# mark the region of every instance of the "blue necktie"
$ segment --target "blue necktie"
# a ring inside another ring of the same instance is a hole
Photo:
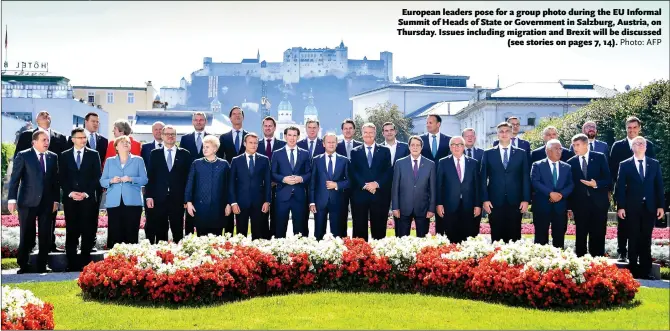
[[[437,153],[437,144],[436,135],[433,135],[432,144],[431,149],[432,147],[432,152],[433,158],[435,158]]]
[[[558,175],[556,165],[556,163],[552,163],[553,167],[552,175],[553,183],[554,188],[556,188],[557,184],[557,179]]]
[[[196,143],[196,147],[199,154],[201,151],[202,146],[202,142],[201,133],[198,133],[197,136]]]
[[[77,168],[80,169],[81,163],[81,151],[77,151],[77,159],[76,157]]]
[[[89,145],[91,149],[96,149],[96,143],[95,134],[93,133],[91,133],[89,137]]]
[[[309,146],[310,157],[314,156],[313,155],[313,151],[314,141],[310,141],[310,148]]]
[[[506,170],[509,160],[507,150],[509,148],[503,148],[504,152],[503,161],[503,165]]]
[[[167,162],[168,171],[171,171],[172,167],[172,154],[171,156],[172,149],[168,149]]]
[[[255,165],[253,156],[249,156],[249,170],[250,174],[254,175],[253,174]]]
[[[587,173],[587,162],[584,155],[583,157],[582,155],[582,164],[581,169],[583,173],[584,179],[587,180],[588,180]]]
[[[593,151],[594,149],[593,143],[592,141],[589,145],[590,149],[590,151]]]
[[[235,145],[236,153],[239,153],[240,147],[240,130],[236,131],[236,137],[237,137],[235,141]]]
[[[333,179],[334,174],[333,170],[332,155],[333,154],[329,155],[328,171],[328,173],[331,179]]]
[[[367,147],[368,151],[367,155],[367,159],[369,167],[371,167],[372,163],[372,157],[371,148],[373,147]]]
[[[468,157],[472,157],[471,150],[472,149],[467,149],[467,155]]]
[[[638,160],[639,164],[638,168],[639,174],[642,180],[644,181],[644,173],[643,160]]]
[[[292,170],[295,166],[294,149],[291,149],[290,154],[290,163],[292,168]]]

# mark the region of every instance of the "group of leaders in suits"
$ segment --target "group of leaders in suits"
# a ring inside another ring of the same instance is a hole
[[[389,207],[394,215],[396,236],[409,235],[414,220],[417,236],[427,236],[431,217],[435,217],[436,232],[457,243],[478,234],[482,213],[489,214],[492,240],[517,240],[521,238],[521,219],[532,201],[536,243],[547,244],[551,227],[553,246],[563,247],[569,211],[573,213],[577,227],[576,252],[580,256],[588,253],[603,256],[609,196],[614,187],[618,210],[620,259],[629,258],[633,270],[644,278],[650,269],[651,230],[655,219],[661,217],[664,204],[662,181],[651,143],[638,135],[642,124],[636,117],[627,120],[628,138],[615,143],[610,154],[605,143],[595,140],[596,128],[593,122],[584,123],[583,134],[572,137],[570,149],[561,146],[556,128],[548,126],[542,134],[546,145],[531,151],[529,142],[517,137],[520,125],[514,116],[497,126],[498,141],[487,151],[474,147],[477,133],[469,127],[460,136],[450,137],[440,133],[441,116],[428,115],[425,135],[410,137],[408,143],[397,141],[394,123],[382,124],[383,144],[376,143],[377,128],[370,122],[361,127],[363,142],[354,141],[355,123],[349,118],[342,123],[343,141],[330,132],[318,139],[319,121],[306,121],[306,138],[299,141],[300,129],[292,125],[284,129],[284,141],[274,138],[276,123],[271,116],[263,120],[263,137],[242,129],[244,111],[234,106],[229,113],[233,129],[217,138],[204,130],[208,118],[197,111],[193,116],[194,131],[183,136],[178,148],[175,127],[158,122],[151,127],[155,140],[138,148],[130,135],[130,124],[120,119],[114,125],[115,140],[109,142],[97,133],[97,116],[94,112],[86,116],[85,128],[72,129],[70,140],[50,129],[50,116],[45,112],[38,114],[38,130],[24,132],[19,141],[10,183],[9,210],[18,209],[22,231],[18,262],[22,272],[29,272],[28,257],[35,240],[34,218],[38,218],[40,242],[37,270],[46,271],[46,256],[53,246],[53,229],[58,202],[63,201],[67,226],[66,252],[70,270],[78,270],[90,261],[90,252],[94,245],[98,211],[103,189],[107,192],[105,204],[108,214],[108,245],[137,242],[142,210],[146,213],[145,234],[152,243],[167,239],[170,229],[174,242],[197,230],[199,235],[229,233],[251,233],[252,238],[285,237],[290,219],[294,234],[308,235],[309,212],[314,213],[316,239],[322,239],[328,227],[334,236],[347,236],[347,213],[352,212],[353,237],[368,239],[368,228],[373,239],[385,238]],[[81,256],[77,256],[76,246],[81,236]],[[31,139],[32,149],[24,140]]]

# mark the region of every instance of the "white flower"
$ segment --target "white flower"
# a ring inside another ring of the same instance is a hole
[[[2,311],[6,313],[8,318],[12,321],[25,317],[25,308],[28,304],[32,304],[43,307],[44,303],[34,295],[31,291],[19,289],[12,289],[8,286],[2,286]]]

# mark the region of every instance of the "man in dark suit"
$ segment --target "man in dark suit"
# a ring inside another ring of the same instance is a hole
[[[181,138],[179,146],[189,151],[192,160],[194,161],[203,157],[203,153],[202,149],[203,143],[203,139],[210,134],[204,130],[207,123],[207,118],[204,112],[194,112],[192,116],[192,124],[194,128],[194,131],[185,135]],[[185,236],[194,233],[194,218],[189,213],[185,213],[185,226],[184,224]]]
[[[362,238],[367,241],[368,237],[368,219],[373,240],[385,238],[388,215],[388,203],[384,200],[387,196],[386,190],[391,190],[393,171],[392,173],[390,152],[388,148],[375,144],[376,128],[373,123],[366,123],[362,128],[363,144],[351,150],[351,161],[349,171],[350,185],[352,191],[351,204],[352,202],[353,238]]]
[[[325,151],[322,140],[318,136],[320,125],[319,120],[309,119],[305,122],[307,136],[303,139],[297,142],[298,147],[304,149],[308,151],[310,155],[310,161],[315,157],[324,153]],[[308,200],[306,201],[305,210],[305,219],[303,232],[309,233],[308,225],[310,209]],[[306,183],[306,189],[308,193],[310,190],[309,183]]]
[[[597,133],[597,127],[595,121],[586,121],[582,127],[582,133],[587,136],[588,140],[587,146],[589,149],[589,151],[593,151],[598,152],[604,154],[607,161],[609,157],[609,147],[607,143],[596,139]],[[574,149],[572,145],[570,147],[570,151],[574,153]]]
[[[520,129],[521,126],[519,118],[515,116],[511,116],[505,121],[512,126],[511,141],[512,146],[522,149],[527,152],[527,156],[530,162],[531,158],[531,151],[530,142],[519,137]],[[495,140],[493,143],[493,147],[495,147],[499,144],[499,140]]]
[[[275,138],[276,122],[274,118],[270,116],[268,116],[263,119],[263,141],[259,141],[259,146],[262,142],[261,149],[261,153],[267,157],[271,163],[274,151],[280,149],[286,145],[286,142],[280,139]],[[271,236],[275,233],[276,225],[276,187],[277,183],[272,180],[271,191],[271,197],[270,212],[263,214],[266,222],[267,222],[269,218],[270,229],[269,235]]]
[[[244,153],[245,149],[243,142],[244,138],[248,132],[243,129],[242,128],[244,117],[244,112],[240,107],[235,106],[229,111],[229,116],[232,126],[232,130],[220,136],[220,147],[217,153],[217,157],[227,160],[229,164],[231,163],[233,158]],[[234,231],[234,215],[232,212],[230,215],[225,217],[225,223],[224,232],[232,235]]]
[[[99,156],[101,165],[104,164],[104,158],[107,152],[108,144],[108,139],[99,134],[99,117],[97,113],[93,112],[88,112],[85,117],[84,128],[84,132],[86,135],[86,147],[97,151]],[[99,211],[103,193],[102,186],[97,185],[96,193],[94,198],[96,201],[96,209]],[[90,251],[97,251],[95,244],[97,241],[97,229],[93,234],[93,240],[92,238],[93,245]],[[74,147],[74,144],[71,139],[68,143],[68,148]],[[96,228],[97,226],[97,217],[96,219]]]
[[[154,141],[147,143],[142,144],[141,151],[141,156],[145,164],[145,168],[149,169],[150,160],[151,156],[151,152],[155,149],[163,148],[163,143],[162,132],[165,125],[162,121],[158,121],[153,123],[152,128],[152,132],[154,139]]]
[[[206,115],[202,112],[194,112],[192,116],[192,124],[194,128],[194,131],[183,136],[181,138],[179,146],[189,151],[192,159],[195,160],[203,157],[202,148],[202,141],[206,136],[210,134],[205,131],[205,127],[207,123],[207,119]]]
[[[448,145],[451,137],[444,134],[440,133],[441,122],[442,120],[440,115],[429,115],[426,120],[426,128],[427,132],[421,136],[423,143],[422,155],[432,161],[438,163],[440,159],[449,155],[450,151]]]
[[[548,243],[550,224],[552,235],[552,245],[563,250],[565,233],[567,229],[567,201],[574,188],[571,166],[560,159],[563,148],[557,139],[550,139],[546,145],[547,158],[533,163],[531,170],[531,182],[535,191],[533,198],[533,219],[535,230],[535,243],[544,245]]]
[[[543,131],[543,138],[545,145],[540,147],[536,149],[531,152],[531,164],[544,159],[547,158],[546,149],[546,143],[553,139],[558,139],[558,132],[555,126],[547,126]],[[562,151],[560,159],[561,161],[565,162],[575,155],[572,151],[562,147]]]
[[[16,146],[16,153],[14,155],[15,158],[19,152],[32,147],[33,133],[41,129],[48,133],[48,150],[54,153],[58,156],[66,149],[68,144],[65,136],[62,134],[51,128],[51,118],[49,112],[45,111],[40,111],[37,115],[36,120],[37,124],[37,128],[33,130],[28,130],[21,133]],[[52,224],[52,229],[51,252],[64,252],[57,248],[55,242],[55,229],[57,210],[51,214]]]
[[[394,123],[390,122],[385,122],[382,127],[383,131],[382,133],[385,139],[381,145],[388,148],[391,154],[391,167],[394,168],[395,162],[400,159],[409,155],[410,153],[408,144],[397,140],[396,138],[397,132]],[[388,193],[386,200],[390,205],[392,200],[391,195],[391,191],[387,191]],[[394,224],[396,224],[396,230],[399,218],[393,216],[394,220]]]
[[[284,130],[284,134],[286,141],[286,146],[276,151],[273,155],[271,166],[272,181],[277,182],[277,210],[276,214],[277,218],[275,233],[275,238],[285,238],[288,226],[289,212],[292,214],[292,224],[294,234],[300,233],[303,237],[309,234],[304,232],[304,224],[306,221],[304,211],[304,206],[308,198],[305,188],[311,177],[311,162],[308,151],[297,147],[297,139],[301,131],[296,126],[289,126]]]
[[[361,145],[363,143],[354,139],[356,127],[355,123],[352,119],[348,118],[341,123],[341,128],[343,136],[343,140],[338,143],[336,149],[336,153],[345,156],[350,160],[350,156],[351,150]],[[347,206],[348,211],[346,213],[342,213],[341,218],[342,216],[343,220],[340,224],[345,227],[340,231],[347,231],[348,221],[348,216],[350,211],[352,210],[351,205],[351,193],[352,195],[351,182],[350,184],[350,189],[344,191],[345,196],[344,200]]]
[[[52,213],[56,212],[60,198],[60,192],[58,180],[58,157],[55,153],[48,151],[49,139],[45,130],[38,130],[32,134],[33,148],[18,151],[14,158],[12,172],[8,190],[8,208],[11,214],[18,209],[18,213],[20,225],[20,235],[17,262],[20,267],[18,273],[30,272],[29,256],[35,245],[36,229],[35,219],[38,219],[39,249],[37,261],[37,271],[41,273],[51,271],[46,266],[52,238]]]
[[[628,251],[629,267],[634,276],[647,279],[655,279],[651,272],[651,245],[652,233],[655,221],[664,216],[664,190],[660,164],[657,160],[646,156],[647,142],[642,136],[636,136],[632,141],[634,156],[620,163],[615,191],[617,204],[618,216],[626,221],[625,225],[628,231]]]
[[[99,154],[95,150],[86,147],[87,139],[84,128],[74,128],[71,133],[71,139],[73,143],[73,147],[64,151],[59,159],[59,180],[63,193],[63,200],[66,223],[66,252],[68,263],[68,271],[79,271],[91,261],[90,255],[91,249],[95,244],[94,240],[98,222],[98,203],[97,195],[102,168]],[[81,257],[77,260],[77,246],[81,236]]]
[[[256,153],[258,149],[258,136],[254,133],[249,133],[244,137],[245,153],[233,158],[229,180],[229,193],[232,210],[236,216],[237,234],[248,235],[249,220],[251,219],[251,231],[252,239],[271,239],[267,221],[264,215],[270,211],[271,193],[271,165],[269,160],[266,156]]]
[[[437,179],[435,163],[420,155],[423,147],[423,140],[418,136],[411,136],[409,140],[410,155],[399,159],[394,165],[393,170],[392,193],[392,205],[393,215],[397,220],[395,224],[395,237],[409,236],[412,220],[416,223],[416,237],[424,237],[428,234],[430,219],[435,215],[436,197],[436,185]]]
[[[477,166],[479,171],[484,151],[484,150],[475,146],[476,142],[476,131],[472,128],[465,128],[462,132],[462,136],[465,142],[465,155],[478,161]],[[474,217],[473,226],[471,230],[468,234],[468,236],[477,237],[480,231],[482,215],[481,210],[481,202],[476,206],[480,207],[480,211],[479,215]],[[479,192],[479,185],[476,190]]]
[[[483,208],[489,215],[489,221],[491,228],[491,237],[493,241],[501,240],[505,242],[521,239],[521,218],[527,210],[530,199],[530,174],[527,155],[524,151],[511,145],[510,134],[512,129],[510,123],[502,122],[497,127],[499,142],[498,146],[485,151],[482,159],[480,180]]]
[[[591,256],[604,256],[608,209],[610,204],[608,196],[608,192],[612,184],[609,167],[606,158],[602,153],[592,150],[589,146],[588,136],[584,134],[577,134],[572,139],[572,147],[576,155],[567,161],[572,170],[572,177],[574,184],[574,189],[568,200],[569,207],[574,216],[576,230],[575,253],[580,257],[585,255],[587,251],[587,235],[588,237],[588,251]]]
[[[148,180],[146,187],[146,204],[149,210],[153,209],[151,218],[147,219],[145,226],[145,234],[152,244],[168,240],[168,228],[172,231],[173,242],[178,243],[183,237],[184,216],[185,206],[184,207],[186,184],[192,161],[190,153],[186,149],[175,146],[177,131],[172,125],[165,125],[162,130],[163,148],[154,149],[151,153],[151,161],[147,170]]]
[[[626,119],[626,127],[627,137],[614,143],[612,147],[609,160],[610,172],[613,184],[617,182],[619,167],[621,162],[633,156],[632,142],[634,138],[638,137],[642,128],[642,122],[636,117],[632,116]],[[619,256],[618,258],[619,262],[626,262],[628,238],[628,229],[627,220],[618,217],[617,232],[618,250]],[[651,141],[646,140],[646,148],[645,157],[656,159],[654,145]],[[616,191],[614,197],[616,198]]]
[[[437,184],[438,190],[437,211],[443,219],[443,224],[436,224],[436,232],[447,236],[451,243],[459,243],[474,235],[478,235],[479,225],[477,217],[481,215],[480,184],[479,162],[474,159],[464,155],[464,138],[456,136],[450,140],[451,155],[440,160],[438,167],[438,179]],[[477,234],[473,233],[476,226]]]
[[[323,239],[326,232],[328,218],[330,221],[330,231],[334,237],[339,237],[343,238],[347,236],[346,227],[346,223],[342,225],[343,220],[342,213],[347,213],[347,206],[343,192],[349,188],[349,160],[344,156],[335,153],[337,142],[337,136],[333,133],[327,133],[323,138],[325,153],[315,157],[312,163],[312,171],[309,195],[310,209],[315,216],[315,225],[314,236],[319,240]]]

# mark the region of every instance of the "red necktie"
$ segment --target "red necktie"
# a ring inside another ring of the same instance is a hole
[[[463,182],[462,181],[462,172],[460,166],[460,158],[457,158],[457,162],[456,166],[459,179],[459,181]]]

